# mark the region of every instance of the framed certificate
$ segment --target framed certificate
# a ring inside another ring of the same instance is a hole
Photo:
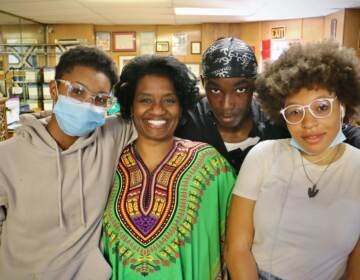
[[[136,51],[136,32],[114,32],[113,35],[113,51],[118,51],[129,52]]]
[[[157,41],[156,44],[156,52],[169,52],[169,42],[167,41]]]
[[[191,42],[191,54],[201,54],[201,42],[197,41],[193,41],[195,42]]]

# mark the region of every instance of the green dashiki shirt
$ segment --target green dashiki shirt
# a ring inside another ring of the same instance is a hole
[[[223,279],[221,249],[224,239],[225,225],[230,198],[235,179],[234,171],[227,161],[212,147],[207,144],[180,139],[176,139],[171,150],[155,170],[151,174],[135,150],[134,144],[127,146],[121,154],[113,186],[104,215],[103,234],[102,240],[104,247],[104,253],[113,270],[112,279],[119,279],[130,280],[134,279],[179,280],[183,279],[192,280]]]

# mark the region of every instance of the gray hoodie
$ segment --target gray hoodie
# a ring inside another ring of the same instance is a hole
[[[22,116],[22,125],[13,138],[0,144],[0,206],[4,206],[8,211],[0,210],[0,220],[5,217],[0,238],[0,279],[20,280],[25,279],[108,279],[111,274],[111,269],[104,259],[99,249],[99,242],[102,224],[101,219],[120,153],[124,146],[135,139],[135,133],[132,124],[118,118],[109,118],[105,125],[86,137],[81,137],[68,149],[63,151],[47,131],[45,126],[49,119],[40,121],[31,115]]]

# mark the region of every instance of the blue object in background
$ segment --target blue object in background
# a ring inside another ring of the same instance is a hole
[[[107,110],[107,114],[109,115],[113,115],[119,113],[120,111],[120,105],[119,103],[115,103],[111,108]]]

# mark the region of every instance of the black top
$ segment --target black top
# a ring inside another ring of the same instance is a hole
[[[175,133],[177,137],[188,139],[195,141],[205,142],[215,147],[231,164],[235,169],[238,172],[245,157],[250,150],[254,145],[248,147],[244,150],[239,148],[235,150],[228,152],[226,148],[223,140],[216,126],[215,118],[209,106],[207,98],[205,97],[198,101],[195,108],[186,112],[182,122],[179,125]],[[274,124],[261,112],[258,104],[253,100],[251,107],[251,113],[254,124],[252,129],[249,134],[249,137],[259,137],[260,141],[270,139],[281,139],[291,137],[287,129],[283,127]],[[360,149],[360,127],[353,127],[345,124],[342,129],[347,138],[346,142]]]

